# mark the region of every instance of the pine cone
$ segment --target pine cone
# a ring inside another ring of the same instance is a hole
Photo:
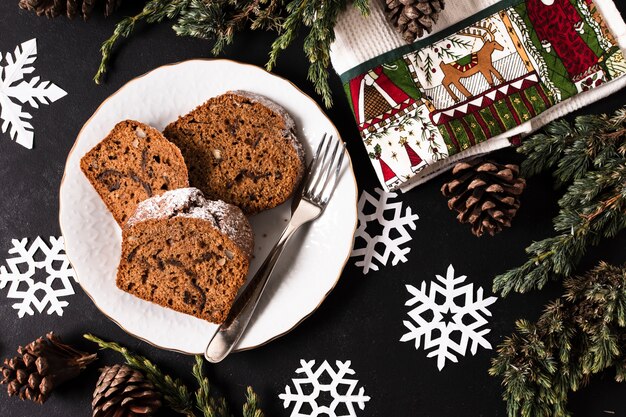
[[[79,351],[63,343],[51,332],[44,338],[39,338],[25,347],[20,346],[17,350],[19,355],[9,359],[5,359],[1,368],[2,376],[1,384],[8,384],[7,390],[10,397],[16,395],[23,400],[29,400],[41,404],[45,402],[54,388],[66,381],[75,377],[89,364],[97,359],[97,355]]]
[[[499,232],[505,227],[509,227],[520,205],[519,197],[525,188],[526,183],[524,179],[519,177],[519,166],[511,164],[503,165],[491,161],[476,160],[468,162],[462,162],[455,165],[451,174],[456,178],[442,186],[441,190],[444,196],[449,198],[448,207],[459,212],[457,219],[462,223],[470,223],[472,227],[472,233],[480,237],[486,232],[492,236]]]
[[[20,0],[19,7],[26,10],[33,11],[39,16],[44,15],[50,18],[53,18],[63,14],[72,19],[80,14],[86,20],[91,16],[94,8],[99,1],[103,2],[105,6],[105,16],[112,14],[120,5],[123,0]]]
[[[424,35],[424,31],[430,33],[434,25],[438,20],[440,12],[445,8],[445,0],[385,0],[386,5],[385,9],[385,13],[389,21],[395,28],[397,32],[401,34],[406,42],[410,43],[414,42],[416,38],[420,38]]]
[[[125,365],[114,365],[103,369],[96,386],[92,400],[93,417],[143,417],[152,416],[161,405],[160,396],[151,382],[145,378],[142,373]]]

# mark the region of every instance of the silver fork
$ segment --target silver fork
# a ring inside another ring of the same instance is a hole
[[[205,350],[205,357],[210,362],[217,363],[224,359],[236,345],[245,331],[251,319],[271,275],[286,244],[299,227],[318,218],[326,207],[338,180],[345,153],[345,146],[342,142],[324,134],[314,157],[310,163],[300,192],[295,195],[291,206],[292,216],[284,231],[258,271],[235,302],[225,322],[221,324]]]

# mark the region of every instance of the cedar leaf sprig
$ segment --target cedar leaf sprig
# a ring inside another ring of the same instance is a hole
[[[543,287],[551,277],[563,277],[571,275],[589,247],[597,245],[603,238],[610,238],[626,228],[626,107],[617,111],[614,116],[600,115],[583,116],[576,118],[573,125],[563,120],[550,124],[542,134],[536,135],[524,142],[518,151],[528,156],[522,165],[522,175],[527,177],[552,168],[557,186],[569,185],[559,202],[560,211],[553,221],[556,236],[532,243],[526,250],[530,258],[522,265],[494,278],[494,291],[506,295],[512,291],[523,293]]]
[[[174,378],[164,373],[153,363],[148,359],[132,352],[126,348],[114,342],[108,342],[90,334],[84,334],[86,339],[98,344],[101,349],[109,349],[119,353],[123,356],[127,364],[133,368],[142,372],[155,386],[162,395],[166,405],[175,412],[189,417],[197,417],[196,410],[200,410],[202,417],[232,417],[225,399],[214,397],[211,392],[211,387],[208,379],[203,373],[203,360],[201,356],[196,356],[192,372],[198,384],[198,388],[193,397],[187,386],[178,378]],[[264,413],[259,407],[259,400],[252,388],[248,386],[246,396],[246,402],[243,406],[243,417],[264,417]]]
[[[304,51],[309,63],[308,78],[313,84],[316,92],[321,95],[325,105],[329,108],[332,104],[332,97],[328,81],[330,62],[330,47],[335,38],[334,29],[340,12],[348,7],[348,0],[149,0],[141,12],[134,16],[123,19],[116,25],[113,35],[101,46],[102,60],[94,79],[98,84],[106,72],[115,44],[123,38],[129,38],[138,22],[157,23],[167,19],[174,21],[173,28],[177,35],[213,40],[212,53],[216,55],[232,42],[236,33],[247,27],[253,30],[267,30],[276,32],[277,36],[272,45],[266,68],[271,71],[276,64],[280,53],[291,45],[301,31],[305,31],[304,44]],[[369,0],[353,0],[351,4],[364,15],[369,15]]]
[[[508,417],[567,417],[571,415],[567,410],[568,394],[585,386],[593,375],[614,367],[616,382],[623,382],[626,377],[626,264],[619,267],[601,263],[594,269],[581,277],[569,278],[564,281],[565,294],[548,305],[536,324],[520,319],[516,324],[517,330],[499,346],[497,356],[493,359],[489,374],[502,378],[504,389],[502,396],[507,404]]]
[[[127,17],[116,24],[113,35],[101,45],[101,50],[102,58],[97,72],[93,79],[97,84],[101,83],[103,77],[107,70],[115,44],[123,38],[127,38],[131,36],[137,23],[143,20],[149,23],[156,23],[161,22],[166,19],[174,19],[184,10],[188,9],[191,0],[149,0],[146,4],[141,12],[134,16]]]
[[[198,383],[199,387],[196,392],[195,396],[197,405],[197,409],[201,411],[204,417],[230,417],[231,415],[228,409],[228,406],[224,398],[217,399],[211,396],[211,387],[208,379],[203,372],[203,359],[199,356],[195,356],[195,363],[192,369],[192,373]]]

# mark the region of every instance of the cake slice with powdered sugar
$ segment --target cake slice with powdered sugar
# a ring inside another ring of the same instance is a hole
[[[200,190],[193,188],[184,188],[165,193],[141,202],[123,230],[122,254],[116,281],[119,288],[142,299],[215,323],[221,323],[226,319],[237,293],[245,282],[254,245],[252,228],[242,211],[237,207],[222,201],[213,201],[206,199]]]

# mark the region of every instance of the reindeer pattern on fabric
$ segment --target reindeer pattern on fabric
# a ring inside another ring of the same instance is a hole
[[[490,86],[494,87],[494,77],[501,82],[505,81],[501,74],[493,67],[492,56],[495,50],[502,51],[504,48],[495,38],[494,28],[490,25],[482,24],[478,24],[460,32],[459,35],[467,36],[477,38],[482,41],[482,46],[478,51],[470,53],[469,57],[470,64],[462,64],[457,61],[451,63],[441,62],[440,69],[445,75],[442,81],[442,85],[454,100],[455,102],[459,102],[459,98],[452,90],[449,85],[453,85],[467,98],[473,96],[461,82],[461,80],[472,76],[477,73],[481,73]]]
[[[394,58],[381,65],[368,68],[345,82],[345,89],[351,103],[360,132],[382,185],[388,190],[395,190],[428,166],[524,124],[564,100],[602,85],[626,74],[626,60],[599,12],[591,0],[520,0],[513,5],[442,36],[431,36],[429,41],[417,42],[414,49],[397,56],[389,52]]]

